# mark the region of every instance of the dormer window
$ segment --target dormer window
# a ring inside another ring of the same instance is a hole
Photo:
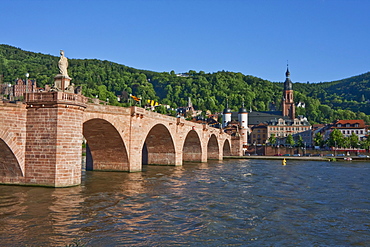
[[[359,127],[359,124],[357,123],[353,126],[358,127]]]
[[[342,127],[342,125],[340,124],[338,124],[337,127]]]
[[[350,124],[348,123],[347,122],[346,127],[350,127]]]

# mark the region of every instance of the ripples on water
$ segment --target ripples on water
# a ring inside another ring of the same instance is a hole
[[[52,188],[5,186],[0,186],[0,246],[65,246],[77,240],[89,246],[338,246],[356,245],[361,246],[370,246],[370,200],[369,196],[370,184],[370,163],[318,162],[288,161],[288,166],[282,166],[280,161],[256,160],[230,160],[228,161],[195,164],[186,162],[183,167],[160,166],[146,166],[144,172],[136,173],[102,172],[86,172],[81,186],[69,188]]]

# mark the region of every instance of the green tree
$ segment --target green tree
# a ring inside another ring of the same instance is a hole
[[[337,129],[335,129],[330,133],[329,137],[328,142],[329,147],[344,147],[345,143],[345,139],[342,133],[342,132]]]
[[[360,142],[360,148],[369,150],[370,146],[370,139],[368,138],[366,139],[365,139],[361,141]]]
[[[275,145],[277,141],[277,140],[274,133],[272,134],[271,135],[268,140],[268,143],[272,144],[270,145]]]
[[[354,148],[358,148],[359,146],[359,140],[357,135],[353,132],[352,133],[349,137],[348,136],[349,142],[350,147]]]
[[[314,138],[314,145],[316,146],[323,147],[324,143],[324,140],[322,134],[319,132],[317,132]]]
[[[298,135],[297,146],[300,147],[304,147],[304,143],[303,139],[301,135]]]
[[[295,142],[293,136],[290,134],[289,134],[286,139],[286,144],[288,144],[290,146],[294,146],[295,144]]]

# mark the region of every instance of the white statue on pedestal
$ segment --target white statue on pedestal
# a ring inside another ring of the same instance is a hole
[[[64,52],[65,51],[61,50],[60,51],[61,56],[59,61],[58,64],[59,70],[61,75],[67,77],[69,77],[68,74],[67,70],[68,66],[68,59],[64,56]]]
[[[72,93],[74,92],[74,84],[70,85],[70,81],[73,79],[68,76],[67,67],[68,69],[68,60],[64,55],[64,51],[60,50],[61,57],[58,63],[59,70],[59,74],[57,74],[54,78],[54,85],[51,89],[50,91],[64,91]]]

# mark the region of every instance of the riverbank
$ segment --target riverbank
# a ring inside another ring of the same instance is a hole
[[[366,158],[354,156],[309,156],[311,157],[305,156],[225,156],[224,159],[254,159],[275,160],[284,160],[282,159],[291,160],[314,161],[321,161],[330,160],[330,161],[334,159],[338,161],[347,161],[349,160],[344,160],[350,158],[354,161],[370,161],[370,158]]]

